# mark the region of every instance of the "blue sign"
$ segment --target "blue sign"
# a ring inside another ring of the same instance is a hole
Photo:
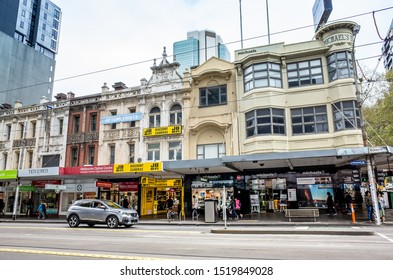
[[[105,116],[101,118],[101,124],[107,125],[105,124],[111,124],[125,122],[138,121],[142,120],[142,114],[141,112],[138,112],[129,114],[124,114],[109,116]]]
[[[364,160],[356,160],[348,162],[351,164],[349,165],[365,165],[368,163]]]
[[[315,29],[316,32],[323,23],[327,23],[329,17],[331,13],[333,8],[332,5],[332,0],[316,0],[315,2],[312,10]]]

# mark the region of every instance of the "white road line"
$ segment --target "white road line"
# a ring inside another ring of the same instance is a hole
[[[390,238],[380,233],[376,232],[379,236],[387,240],[392,243],[393,243],[393,239]]]

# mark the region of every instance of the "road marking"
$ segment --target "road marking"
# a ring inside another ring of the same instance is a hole
[[[55,255],[60,256],[77,257],[94,258],[105,259],[128,260],[166,260],[163,258],[150,258],[146,257],[130,256],[115,255],[97,254],[85,253],[65,252],[61,252],[45,250],[18,249],[8,248],[0,248],[0,252],[13,253],[37,254],[42,255]]]
[[[387,240],[392,243],[393,243],[393,239],[390,238],[380,233],[376,232],[379,236]]]

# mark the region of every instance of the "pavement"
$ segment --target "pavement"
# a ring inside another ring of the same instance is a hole
[[[192,220],[187,216],[185,220],[169,222],[164,216],[157,215],[153,216],[144,216],[140,218],[140,225],[190,226],[204,226],[211,227],[211,232],[215,234],[302,234],[325,235],[373,235],[375,230],[380,227],[393,226],[393,209],[386,209],[386,223],[383,223],[379,226],[367,220],[367,211],[359,211],[355,213],[355,221],[352,220],[352,216],[345,213],[339,213],[336,215],[328,215],[321,210],[320,216],[315,223],[311,218],[294,219],[291,223],[286,219],[284,213],[277,212],[273,213],[256,213],[245,215],[241,219],[235,220],[227,220],[226,224],[222,219],[212,223],[205,222],[205,218],[200,216],[198,220]],[[0,223],[67,223],[65,216],[55,217],[50,217],[44,220],[21,216],[17,216],[14,221],[11,216],[0,217]]]

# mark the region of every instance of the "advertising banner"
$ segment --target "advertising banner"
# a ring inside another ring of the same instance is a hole
[[[17,170],[2,170],[4,171],[0,171],[0,179],[16,179],[17,177],[17,172],[18,174]]]
[[[101,124],[105,125],[108,124],[113,124],[117,123],[126,122],[138,121],[142,120],[142,114],[141,112],[137,112],[135,113],[127,114],[123,114],[111,116],[105,116],[101,118]]]
[[[158,172],[163,170],[162,163],[163,162],[148,162],[144,163],[140,163],[120,164],[115,164],[113,169],[113,173],[118,173],[139,172]]]
[[[85,166],[69,167],[61,168],[61,175],[83,175],[108,174],[112,174],[113,172],[113,165],[100,165],[96,166]]]
[[[31,177],[50,176],[54,176],[59,175],[59,167],[50,167],[46,168],[40,168],[26,169],[22,169],[18,170],[18,173],[19,177]]]
[[[162,127],[148,128],[143,129],[143,135],[144,137],[149,136],[159,136],[164,135],[181,134],[182,132],[182,126],[170,126],[166,127]]]

